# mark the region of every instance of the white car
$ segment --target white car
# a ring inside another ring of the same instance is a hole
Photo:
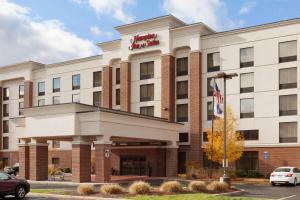
[[[295,187],[300,181],[300,171],[298,168],[294,167],[281,167],[277,168],[271,173],[270,178],[270,182],[272,186],[275,186],[277,184],[293,184]]]

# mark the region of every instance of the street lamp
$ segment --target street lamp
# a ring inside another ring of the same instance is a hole
[[[233,79],[231,78],[235,77],[239,75],[237,73],[233,73],[227,74],[224,72],[220,72],[222,73],[219,73],[215,76],[212,78],[223,78],[224,82],[224,140],[223,138],[224,144],[223,143],[224,147],[224,162],[224,172],[223,177],[220,177],[220,181],[223,182],[224,182],[230,185],[230,178],[227,174],[227,158],[226,151],[227,153],[226,142],[226,117],[227,119],[226,112],[226,80],[229,79]]]

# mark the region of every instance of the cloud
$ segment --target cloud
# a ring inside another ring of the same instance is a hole
[[[6,0],[0,0],[0,53],[1,57],[0,62],[0,66],[27,60],[32,60],[45,63],[49,63],[81,57],[89,56],[96,53],[96,48],[92,42],[81,38],[72,33],[66,31],[64,26],[60,21],[54,20],[45,20],[45,21],[33,19],[30,9],[10,2]]]
[[[241,14],[245,14],[250,12],[252,9],[252,8],[256,6],[257,2],[254,0],[250,0],[248,1],[247,1],[243,4],[238,13],[241,15]]]
[[[175,16],[180,18],[185,21],[190,23],[197,22],[202,22],[210,26],[215,29],[219,30],[235,28],[239,26],[239,22],[230,19],[228,16],[226,4],[220,0],[189,0],[187,4],[187,0],[164,0],[163,3],[162,8],[164,12],[173,14]]]
[[[113,33],[108,31],[102,31],[99,27],[95,26],[94,26],[90,27],[90,29],[91,34],[93,34],[95,36],[105,36],[109,37],[113,36]]]

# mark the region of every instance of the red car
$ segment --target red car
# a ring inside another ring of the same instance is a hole
[[[7,195],[14,195],[16,199],[24,199],[27,193],[30,192],[30,187],[29,183],[25,180],[14,176],[12,176],[4,172],[0,172],[0,198],[2,198],[6,196]]]

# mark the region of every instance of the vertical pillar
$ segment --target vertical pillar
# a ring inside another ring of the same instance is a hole
[[[28,80],[25,80],[24,83],[24,108],[31,108],[33,105],[33,82]]]
[[[163,55],[161,58],[161,79],[162,83],[161,94],[161,114],[162,118],[165,118],[172,122],[174,122],[175,118],[175,58],[171,55]]]
[[[2,150],[3,133],[3,89],[4,88],[0,87],[0,150]],[[0,162],[2,161],[2,157],[0,153]]]
[[[103,98],[103,107],[112,109],[112,67],[108,66],[103,69],[103,96],[102,94]]]
[[[189,110],[190,120],[190,144],[191,148],[187,155],[187,162],[192,162],[195,167],[199,167],[202,166],[203,152],[201,147],[202,115],[202,75],[201,77],[202,71],[202,52],[190,52],[190,74],[189,85],[192,87],[189,87],[190,103]]]
[[[48,180],[48,143],[44,142],[39,142],[36,140],[31,139],[31,143],[29,143],[29,154],[30,166],[30,170],[29,174],[30,180],[34,180],[38,181],[43,180]]]
[[[19,145],[19,173],[20,177],[27,179],[29,179],[30,178],[29,173],[30,169],[29,160],[29,147],[27,143],[28,142],[22,141]]]
[[[121,62],[120,67],[120,110],[123,111],[130,112],[131,108],[130,109],[131,91],[131,64],[128,62]]]
[[[177,177],[178,171],[178,147],[168,147],[166,150],[166,177]]]
[[[84,141],[81,139],[73,141],[72,148],[72,181],[81,183],[82,182],[91,182],[91,143],[89,142]]]
[[[110,142],[100,141],[96,141],[95,144],[95,159],[96,157],[95,164],[95,178],[96,182],[102,182],[100,183],[106,182],[104,183],[110,182],[111,178],[111,144]]]

